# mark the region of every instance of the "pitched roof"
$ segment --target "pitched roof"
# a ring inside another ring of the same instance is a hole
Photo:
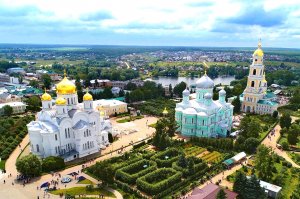
[[[194,189],[191,195],[191,196],[188,197],[188,199],[215,199],[218,193],[221,188],[217,185],[211,183],[207,185],[201,189],[197,188]],[[228,199],[234,199],[236,198],[238,194],[234,192],[230,191],[226,189],[223,191],[225,191],[227,198]]]

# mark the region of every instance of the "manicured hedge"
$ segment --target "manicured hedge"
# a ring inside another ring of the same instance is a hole
[[[150,195],[155,195],[181,181],[182,173],[170,168],[163,168],[156,170],[142,177],[138,178],[136,182],[137,186],[138,189]]]
[[[208,166],[203,160],[196,157],[188,157],[188,159],[191,158],[193,159],[195,165],[194,166],[195,173],[196,173],[205,169],[209,167]],[[178,171],[182,172],[185,177],[189,175],[193,175],[194,174],[189,174],[188,167],[184,168],[178,165],[178,161],[174,162],[173,161],[172,168]]]
[[[134,184],[138,178],[147,174],[157,169],[157,165],[156,162],[147,160],[141,160],[137,162],[122,168],[117,170],[115,176],[115,178],[123,182],[130,184]],[[144,168],[144,165],[147,165],[147,168]]]
[[[171,167],[173,162],[177,161],[179,157],[179,156],[182,152],[177,149],[173,148],[172,148],[165,151],[159,153],[151,157],[151,161],[152,160],[156,161],[158,166],[161,167]],[[165,155],[166,156],[170,157],[167,159],[165,159]]]
[[[130,159],[129,160],[115,163],[112,164],[112,167],[115,171],[123,167],[127,166],[131,164],[139,161],[143,159],[140,157],[134,157]]]

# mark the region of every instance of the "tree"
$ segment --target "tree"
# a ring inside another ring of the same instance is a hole
[[[186,168],[187,166],[187,161],[184,154],[181,154],[179,157],[177,164],[179,166],[183,168]]]
[[[39,176],[42,170],[42,168],[41,163],[39,159],[36,155],[31,154],[26,156],[25,156],[17,160],[16,165],[17,171],[22,174],[26,176]]]
[[[172,84],[169,84],[169,89],[170,97],[173,98],[173,91]]]
[[[194,161],[191,157],[190,159],[189,157],[187,165],[189,175],[191,175],[195,173],[195,169],[194,165],[195,167]]]
[[[115,172],[111,165],[111,164],[106,161],[102,161],[104,162],[97,162],[97,163],[93,169],[93,174],[100,178],[103,182],[108,184],[112,184],[114,180],[114,176]]]
[[[290,129],[288,130],[288,134],[287,139],[289,143],[289,144],[294,145],[296,145],[298,141],[298,137],[300,133],[300,126],[296,124],[292,124]]]
[[[118,96],[120,97],[124,97],[125,93],[124,90],[121,89],[119,92]]]
[[[47,74],[43,74],[41,77],[44,87],[44,88],[49,89],[50,89],[52,82],[52,81],[51,77]]]
[[[216,197],[216,199],[226,199],[227,197],[225,191],[221,188],[218,193]]]
[[[260,122],[258,119],[250,116],[247,116],[243,118],[241,122],[240,127],[242,135],[246,137],[247,138],[252,137],[257,138],[262,129]]]
[[[40,108],[42,104],[41,103],[41,99],[39,97],[35,96],[30,96],[32,97],[27,98],[25,101],[27,105],[26,108],[27,112],[28,110],[33,111],[38,111],[42,108]]]
[[[34,80],[30,80],[29,85],[35,88],[38,88],[39,86],[39,85],[38,81]]]
[[[137,89],[137,85],[135,83],[129,82],[125,87],[126,90],[130,90],[131,91]]]
[[[285,126],[288,130],[291,125],[292,120],[290,114],[288,113],[283,113],[283,114],[280,118],[280,124],[281,128],[285,128]]]
[[[239,113],[240,113],[241,105],[240,96],[237,96],[232,102],[233,107],[234,105],[233,112],[234,114]]]
[[[258,173],[258,177],[263,180],[270,181],[273,175],[272,171],[274,166],[274,161],[272,157],[270,148],[265,147],[267,146],[261,145],[257,148],[257,153],[255,157],[255,169],[256,169]]]
[[[61,157],[50,156],[46,158],[42,161],[42,169],[44,172],[48,172],[60,170],[65,168],[64,158],[63,160]]]
[[[244,143],[244,150],[248,153],[254,153],[256,148],[259,144],[260,143],[258,139],[250,137],[251,138],[247,138]]]
[[[178,125],[176,121],[174,116],[172,115],[170,115],[167,120],[165,124],[166,124],[166,133],[167,133],[169,137],[173,137],[174,136],[177,129],[178,129]]]
[[[245,199],[265,199],[266,197],[263,188],[260,187],[260,185],[259,181],[255,175],[252,175],[247,181],[245,189]]]
[[[6,116],[11,116],[13,113],[13,109],[10,105],[6,105],[2,107],[3,111],[3,114]]]
[[[243,173],[239,171],[237,171],[235,178],[235,180],[233,186],[233,191],[239,194],[239,198],[242,199],[244,199],[244,197],[243,197],[245,193],[245,184],[247,183],[247,179],[244,173]]]
[[[130,96],[129,92],[126,92],[125,97],[125,101],[126,103],[130,103]]]
[[[182,92],[186,89],[186,85],[187,86],[185,82],[181,81],[183,82],[178,83],[180,84],[175,85],[174,89],[173,90],[174,94],[175,94],[180,97],[182,97]]]
[[[272,115],[272,117],[277,118],[278,116],[278,111],[274,111]]]
[[[285,140],[282,144],[283,151],[284,150],[288,150],[289,149],[289,145]]]

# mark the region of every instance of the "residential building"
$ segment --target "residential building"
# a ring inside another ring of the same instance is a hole
[[[102,111],[105,113],[105,116],[112,116],[116,114],[119,114],[128,112],[127,105],[125,102],[114,99],[102,99],[100,100],[96,100],[93,102],[93,106],[95,110]]]
[[[0,73],[0,82],[10,82],[10,76],[9,75],[4,73]]]
[[[188,196],[188,199],[216,199],[218,193],[221,189],[221,187],[217,185],[210,183],[201,189],[197,188],[194,189],[190,196]],[[224,189],[225,194],[227,199],[236,199],[238,195],[238,194],[234,192],[227,189]]]
[[[15,102],[21,102],[21,97],[18,97],[20,96],[9,94],[11,93],[3,92],[5,93],[0,93],[0,103],[4,103]]]
[[[13,114],[19,114],[24,113],[26,109],[26,105],[22,102],[19,102],[18,101],[14,102],[2,103],[0,105],[0,115],[3,115],[4,113],[3,107],[7,105],[13,108]]]

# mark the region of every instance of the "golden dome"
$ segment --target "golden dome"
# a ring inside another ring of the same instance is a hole
[[[105,116],[105,115],[104,111],[100,111],[100,116]]]
[[[262,45],[261,42],[261,38],[258,43],[258,47],[253,54],[253,56],[257,56],[262,57],[264,56],[264,53],[262,49],[261,50]]]
[[[51,101],[52,99],[51,95],[46,92],[46,89],[45,92],[41,97],[41,100],[44,101]]]
[[[86,92],[87,93],[83,96],[83,100],[86,101],[92,101],[93,99],[92,95],[88,92],[88,88]]]
[[[264,56],[264,52],[260,49],[259,49],[255,50],[255,52],[253,54],[253,56],[257,56],[262,57]]]
[[[167,108],[166,110],[166,106],[162,113],[165,115],[169,114],[168,113]]]
[[[66,71],[64,74],[64,79],[56,85],[56,92],[59,94],[72,94],[76,93],[76,88],[75,84],[74,84],[69,80],[68,80],[66,76]]]
[[[63,98],[60,97],[56,99],[56,105],[66,105],[66,100]]]

